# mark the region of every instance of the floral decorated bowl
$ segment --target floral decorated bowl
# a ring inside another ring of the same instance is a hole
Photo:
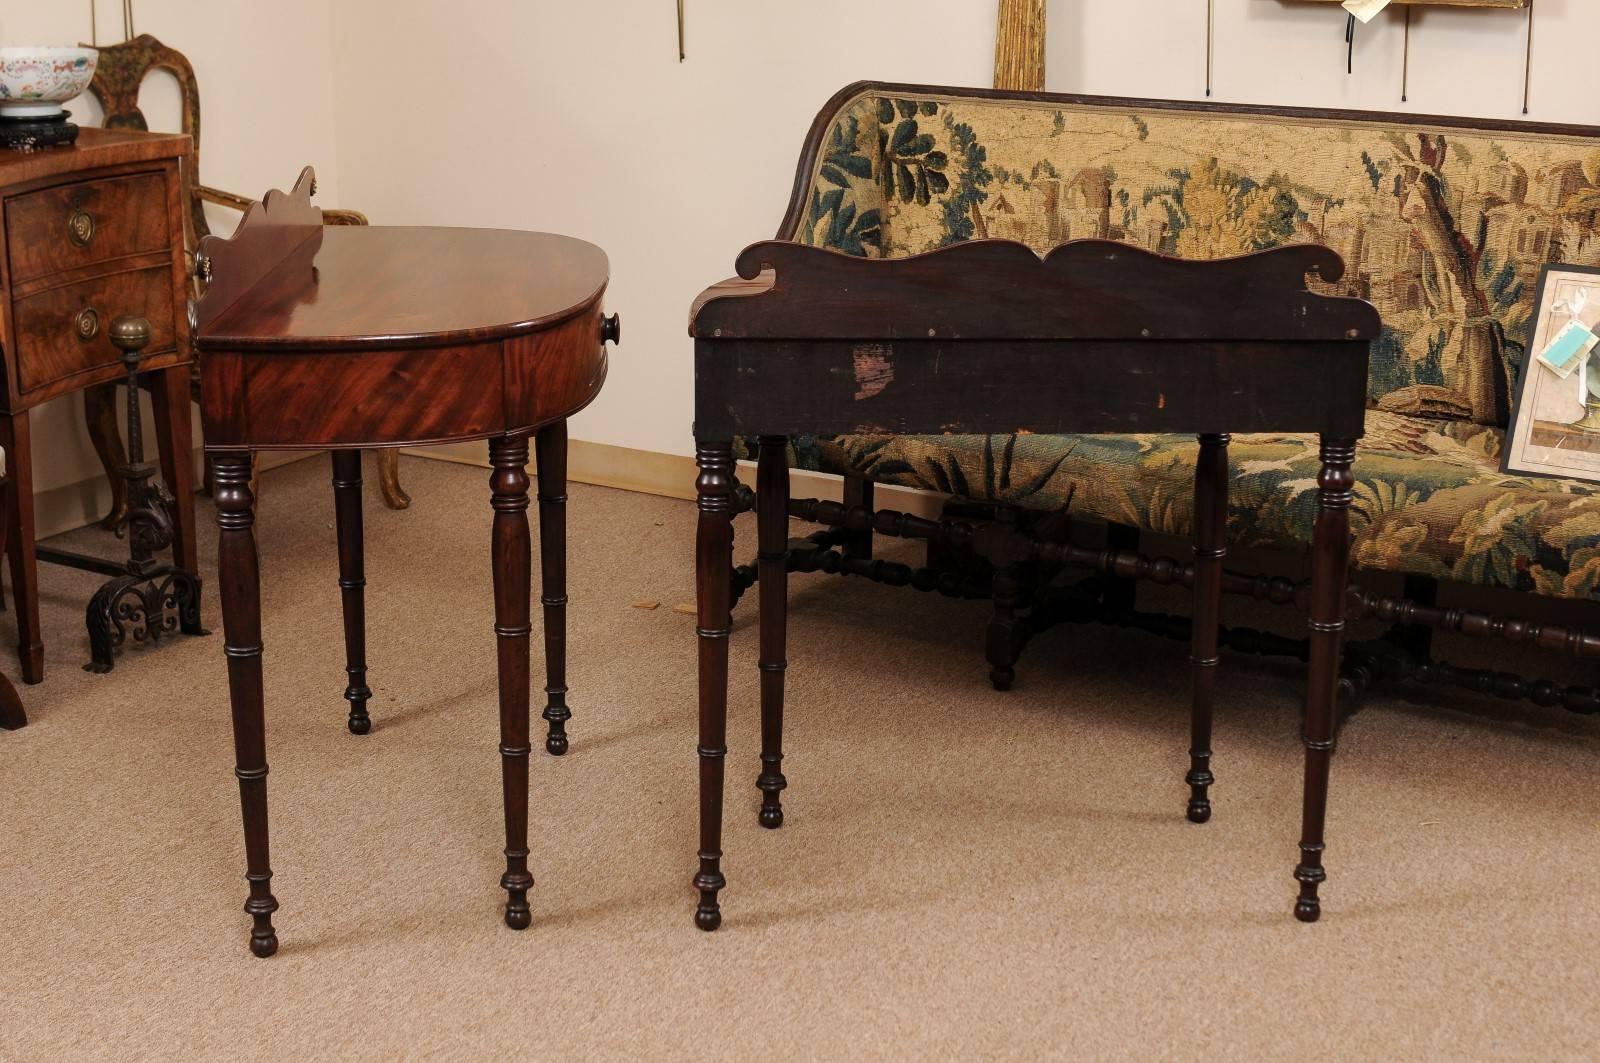
[[[37,119],[54,117],[62,113],[62,103],[81,94],[91,82],[99,55],[95,49],[82,47],[0,47],[0,117]]]

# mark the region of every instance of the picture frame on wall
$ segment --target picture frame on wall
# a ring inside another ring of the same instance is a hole
[[[1600,345],[1590,347],[1589,329],[1600,328],[1600,268],[1554,264],[1541,269],[1527,356],[1512,404],[1510,424],[1502,452],[1501,470],[1513,474],[1577,479],[1600,483]]]

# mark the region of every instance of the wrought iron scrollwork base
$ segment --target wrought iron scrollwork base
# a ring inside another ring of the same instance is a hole
[[[180,632],[187,635],[204,635],[200,620],[200,582],[194,574],[167,565],[145,575],[128,574],[108,581],[90,599],[85,613],[92,657],[85,670],[101,674],[112,671],[115,653],[128,643],[155,642]]]
[[[150,341],[150,325],[144,318],[122,317],[113,322],[108,338],[121,350],[127,371],[128,461],[123,470],[129,508],[126,519],[130,553],[125,572],[113,576],[92,596],[85,611],[91,659],[84,669],[101,675],[112,670],[116,651],[128,643],[155,642],[172,634],[204,635],[200,620],[201,583],[197,575],[172,564],[159,564],[154,556],[174,544],[173,496],[155,476],[155,469],[144,461],[138,397],[140,352]]]

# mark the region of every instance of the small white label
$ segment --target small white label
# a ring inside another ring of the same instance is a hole
[[[1566,325],[1536,358],[1563,380],[1584,361],[1600,340],[1597,336],[1580,321],[1574,320]]]
[[[1389,6],[1392,0],[1343,0],[1342,7],[1364,24],[1369,22],[1377,15]]]

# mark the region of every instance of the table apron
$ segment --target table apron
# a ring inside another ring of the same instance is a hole
[[[453,442],[528,431],[573,415],[596,397],[605,380],[608,358],[600,337],[601,314],[598,305],[593,311],[536,333],[483,343],[429,348],[279,352],[203,351],[201,400],[207,450],[270,449],[380,446]]]
[[[1352,438],[1362,435],[1368,360],[1367,342],[1269,343],[1101,340],[1069,341],[758,341],[701,339],[696,342],[696,436],[709,441],[749,434],[916,434],[1300,432]]]

